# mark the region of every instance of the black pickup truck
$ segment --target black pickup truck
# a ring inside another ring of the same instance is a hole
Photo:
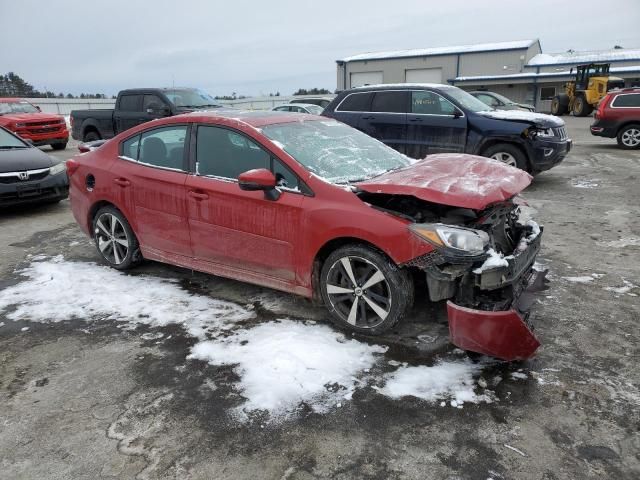
[[[72,127],[72,137],[77,140],[85,142],[111,138],[119,133],[142,123],[163,117],[171,116],[198,110],[205,110],[223,107],[216,100],[207,93],[197,89],[189,88],[142,88],[123,90],[119,92],[114,109],[73,110],[69,116]]]

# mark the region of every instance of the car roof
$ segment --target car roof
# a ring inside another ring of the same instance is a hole
[[[432,83],[391,83],[389,84],[379,84],[356,87],[345,91],[364,91],[369,90],[392,89],[400,90],[409,89],[423,88],[438,89],[446,89],[457,88],[451,85]]]
[[[204,122],[218,119],[235,120],[249,125],[255,128],[276,124],[316,120],[327,120],[327,118],[310,114],[264,110],[229,110],[197,111],[173,117],[173,119],[188,118],[194,121],[202,121]]]

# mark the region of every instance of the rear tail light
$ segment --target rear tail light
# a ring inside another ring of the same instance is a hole
[[[68,176],[72,176],[77,170],[80,166],[78,162],[72,159],[66,161],[66,166],[67,174]]]
[[[596,112],[594,116],[596,119],[600,119],[604,115],[604,111],[605,107],[609,100],[611,96],[611,94],[606,94],[603,98],[599,103]]]

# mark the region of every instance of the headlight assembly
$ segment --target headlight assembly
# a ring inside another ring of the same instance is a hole
[[[556,136],[552,128],[547,128],[545,129],[539,129],[535,130],[535,135],[542,138],[548,138]]]
[[[66,170],[66,165],[63,161],[51,167],[49,171],[50,175],[56,175]]]
[[[416,234],[436,247],[445,249],[456,255],[475,256],[482,254],[489,242],[489,237],[486,232],[462,227],[457,227],[444,224],[413,224],[408,228]]]

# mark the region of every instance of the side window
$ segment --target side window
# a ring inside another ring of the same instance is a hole
[[[612,104],[613,107],[636,107],[636,108],[640,107],[640,94],[624,94],[622,95],[618,95],[614,100]]]
[[[441,114],[446,115],[453,115],[456,111],[457,110],[455,106],[449,101],[443,97],[438,95],[440,106]]]
[[[121,145],[121,155],[130,159],[138,160],[138,157],[140,141],[141,136],[139,135],[134,136],[136,137],[132,137],[124,141]]]
[[[286,167],[277,159],[273,159],[273,172],[276,178],[277,185],[284,188],[289,189],[296,190],[300,190],[300,187],[298,177]]]
[[[276,106],[275,111],[289,111],[289,108],[291,107],[285,106],[279,106],[281,107],[277,107]]]
[[[184,149],[188,131],[187,126],[171,126],[147,131],[142,133],[138,160],[142,163],[167,168],[184,170]]]
[[[137,112],[141,111],[141,95],[122,95],[120,98],[119,105],[118,107],[120,111],[133,112]]]
[[[493,97],[489,95],[485,94],[478,94],[477,97],[480,100],[484,103],[490,106],[494,107],[499,105],[499,102]]]
[[[439,96],[432,92],[426,91],[411,91],[412,101],[411,111],[415,114],[424,114],[441,115],[441,108],[439,100],[438,101]]]
[[[148,108],[155,107],[161,107],[166,106],[164,101],[159,98],[158,96],[154,95],[145,95],[144,94],[142,112],[146,112]]]
[[[371,109],[372,112],[401,113],[406,113],[407,111],[408,96],[409,92],[405,91],[375,91],[373,99]]]
[[[365,93],[356,93],[350,94],[341,102],[336,110],[339,111],[364,112],[370,111],[370,109],[372,94],[369,92]]]
[[[227,129],[213,126],[199,126],[197,134],[196,155],[196,160],[198,164],[198,174],[235,179],[242,173],[252,169],[263,168],[270,169],[270,154],[261,148],[254,142],[245,136]]]

